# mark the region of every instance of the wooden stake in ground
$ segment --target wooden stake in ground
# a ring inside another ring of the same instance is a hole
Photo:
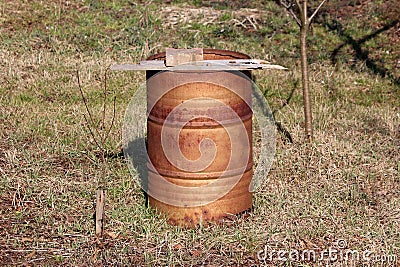
[[[305,122],[305,133],[307,141],[311,141],[313,137],[312,117],[309,84],[308,70],[307,53],[307,36],[313,19],[320,9],[327,0],[323,0],[315,10],[309,18],[307,14],[308,9],[307,0],[280,0],[280,4],[287,9],[296,21],[300,29],[301,58],[302,81],[303,93],[304,110]],[[297,11],[295,8],[297,5]]]
[[[95,213],[95,231],[96,235],[102,235],[105,223],[104,215],[105,211],[105,191],[101,190],[103,189],[98,189],[97,192],[96,210]]]
[[[88,118],[85,113],[83,115],[85,119],[87,127],[96,145],[101,151],[101,157],[100,161],[102,166],[101,177],[99,180],[98,188],[96,196],[95,225],[95,234],[102,237],[105,224],[105,207],[106,199],[107,177],[107,164],[105,154],[105,144],[108,137],[110,133],[114,123],[116,106],[116,99],[114,95],[113,102],[113,114],[112,119],[110,125],[108,129],[106,129],[105,124],[106,116],[107,86],[107,72],[105,72],[104,77],[104,81],[103,94],[104,92],[102,116],[100,123],[100,127],[98,126],[99,124],[95,122],[88,106],[87,100],[84,95],[80,80],[79,72],[77,66],[76,70],[76,74],[78,82],[78,86],[88,115]]]

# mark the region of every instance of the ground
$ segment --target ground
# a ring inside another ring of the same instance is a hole
[[[261,260],[264,248],[279,250],[313,250],[320,252],[326,249],[369,251],[387,266],[398,266],[400,261],[400,32],[398,1],[329,0],[316,19],[309,37],[309,56],[315,138],[311,144],[304,143],[298,28],[289,15],[273,1],[147,1],[110,1],[106,3],[94,1],[9,1],[0,2],[0,178],[0,263],[5,266],[23,265],[27,266],[184,265],[204,266],[299,265],[318,266],[325,262],[300,261]],[[105,237],[95,237],[93,216],[96,190],[101,179],[100,153],[87,129],[84,117],[85,109],[77,84],[76,68],[79,68],[82,85],[95,120],[101,118],[104,73],[110,64],[137,62],[166,47],[186,48],[203,47],[233,50],[286,66],[288,71],[254,72],[255,81],[266,97],[277,122],[276,155],[270,172],[253,198],[254,209],[250,213],[219,225],[201,226],[194,229],[183,229],[169,225],[164,218],[145,206],[145,200],[139,187],[132,178],[121,154],[121,132],[125,109],[138,86],[145,82],[144,73],[108,72],[107,84],[109,92],[106,120],[109,124],[112,116],[112,95],[116,95],[116,114],[114,127],[106,144],[108,172]],[[330,262],[331,266],[358,266],[366,261],[348,262],[341,259]]]

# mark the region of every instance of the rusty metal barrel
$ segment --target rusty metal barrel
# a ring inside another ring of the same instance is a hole
[[[253,171],[252,146],[252,116],[251,103],[252,85],[250,71],[209,71],[205,69],[200,71],[146,71],[148,116],[147,123],[148,177],[149,205],[166,216],[169,223],[181,226],[192,227],[200,223],[219,222],[250,209],[252,205],[252,194],[249,189]],[[204,49],[204,60],[223,60],[250,59],[247,55],[232,51]],[[165,60],[165,52],[151,56],[148,60]],[[205,161],[199,161],[204,156]]]

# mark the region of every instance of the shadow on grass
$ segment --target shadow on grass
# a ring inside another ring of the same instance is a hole
[[[345,39],[344,43],[335,48],[331,55],[331,60],[334,65],[337,61],[337,58],[340,51],[344,46],[350,45],[354,51],[356,59],[361,60],[365,62],[367,67],[374,73],[379,75],[383,78],[388,78],[396,85],[400,85],[400,78],[393,75],[388,69],[383,66],[379,65],[376,60],[369,58],[369,51],[361,47],[366,42],[374,38],[380,34],[396,26],[400,21],[399,19],[395,20],[372,33],[363,37],[359,39],[354,39],[351,35],[347,33],[342,24],[336,20],[329,21],[326,19],[324,19],[323,25],[327,27],[331,30],[335,32],[341,37]]]
[[[282,104],[282,105],[271,112],[271,114],[267,115],[271,117],[279,133],[282,134],[282,135],[287,142],[292,143],[294,142],[291,134],[282,124],[282,123],[276,120],[276,113],[281,110],[289,104],[293,96],[296,89],[299,86],[298,81],[299,80],[295,80],[294,83],[294,85],[288,96]],[[262,102],[260,101],[259,101],[260,103]]]
[[[122,150],[118,151],[120,152],[108,151],[105,153],[105,158],[110,159],[120,159],[124,158],[124,155]]]
[[[293,143],[293,139],[291,134],[290,133],[282,124],[282,123],[275,120],[275,113],[282,109],[289,104],[289,103],[293,96],[294,92],[297,87],[296,84],[292,89],[285,101],[280,107],[276,109],[272,112],[272,116],[274,120],[276,126],[278,130],[286,139],[289,143]],[[297,82],[296,83],[297,85]]]
[[[147,195],[148,187],[148,179],[147,162],[148,158],[147,151],[143,149],[144,144],[147,150],[147,142],[146,138],[142,137],[143,138],[138,138],[128,143],[123,152],[126,160],[131,162],[132,164],[129,168],[134,167],[137,173],[138,177],[132,179],[139,179],[140,184],[143,195],[145,202],[146,207],[148,207],[148,193]]]

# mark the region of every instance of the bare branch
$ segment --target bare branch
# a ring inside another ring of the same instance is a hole
[[[302,7],[299,0],[295,0],[297,6],[300,12],[301,14],[302,12]]]
[[[94,126],[95,124],[93,117],[88,106],[86,97],[84,95],[80,80],[80,78],[78,66],[76,66],[76,74],[78,82],[78,85],[82,99],[84,103],[87,112],[88,112],[90,120],[90,124],[84,113],[84,117],[87,124],[87,126],[95,142],[99,149],[101,149],[101,147],[97,141],[96,142],[96,137],[93,131],[92,130],[90,125],[93,125],[96,132],[97,136],[101,137],[100,133],[98,131],[97,127]]]
[[[308,22],[307,5],[307,0],[302,0],[302,3],[303,7],[301,8],[300,9],[302,25],[302,27],[308,27]],[[299,1],[297,0],[296,0],[297,2]]]
[[[109,135],[114,124],[115,117],[116,111],[116,96],[114,96],[113,101],[113,115],[111,123],[109,128],[105,136],[105,140],[107,139]]]
[[[287,3],[282,0],[280,0],[280,4],[287,9],[291,8],[291,4]]]
[[[301,21],[294,12],[293,9],[288,9],[288,10],[295,20],[299,27],[301,27],[302,23]]]
[[[312,20],[318,12],[322,6],[326,1],[327,0],[323,0],[311,16],[308,20],[309,20],[310,23]]]
[[[102,146],[104,149],[105,140],[106,142],[105,133],[105,119],[106,109],[107,91],[107,70],[106,68],[104,75],[104,92],[103,107],[102,120],[101,125],[101,129],[103,132],[102,141],[101,139]]]
[[[294,12],[292,6],[294,6],[289,3],[285,3],[284,1],[280,0],[280,4],[290,13],[295,20],[299,27],[301,27],[301,22],[297,15]]]
[[[100,150],[101,148],[101,147],[99,143],[97,141],[96,137],[91,128],[88,120],[84,112],[83,115],[86,122],[86,125],[96,145]]]

